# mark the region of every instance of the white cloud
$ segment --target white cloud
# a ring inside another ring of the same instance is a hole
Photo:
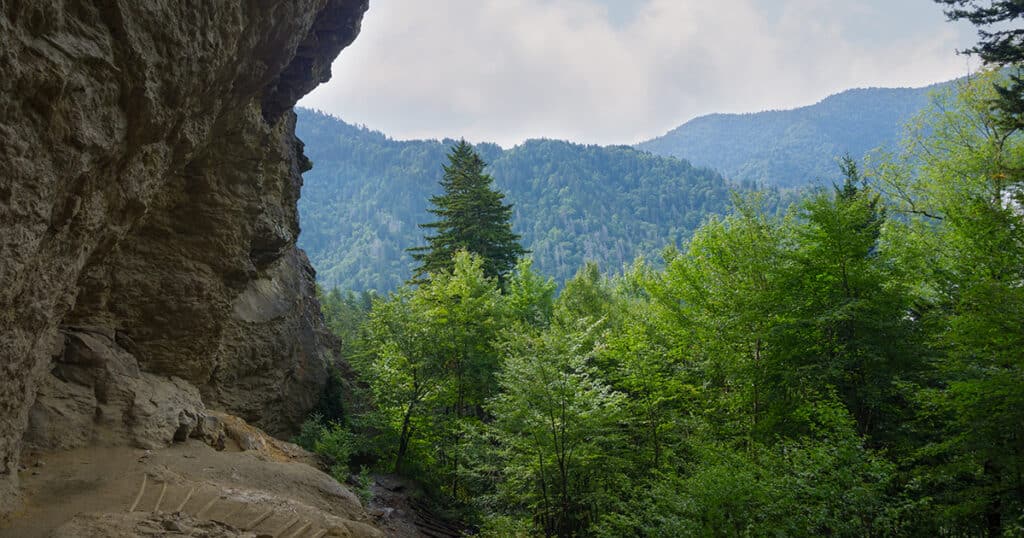
[[[299,103],[324,110],[352,122],[363,123],[397,138],[465,137],[474,141],[496,141],[506,146],[537,136],[600,143],[630,143],[658,135],[697,115],[713,112],[753,111],[806,105],[836,91],[857,86],[918,86],[966,74],[965,60],[952,52],[971,43],[971,30],[945,22],[937,5],[923,1],[891,8],[891,0],[854,3],[842,0],[650,0],[632,2],[629,17],[609,16],[609,0],[372,0],[360,37],[334,62],[334,78]]]

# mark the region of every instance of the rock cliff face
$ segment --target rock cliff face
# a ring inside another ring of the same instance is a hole
[[[222,408],[276,433],[292,428],[310,407],[325,379],[326,337],[313,292],[313,274],[304,255],[294,247],[298,229],[295,206],[306,161],[294,132],[293,103],[330,75],[330,61],[356,37],[367,0],[242,0],[237,2],[61,0],[0,1],[0,357],[0,513],[14,501],[22,442],[41,448],[69,448],[90,443],[157,445],[200,432],[204,406]]]

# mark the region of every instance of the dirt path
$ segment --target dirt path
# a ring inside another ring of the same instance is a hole
[[[371,477],[373,481],[371,488],[374,498],[368,503],[367,510],[374,518],[376,526],[384,532],[386,536],[397,538],[457,538],[465,535],[465,527],[445,520],[437,515],[419,499],[422,495],[414,482],[396,475],[376,474]]]
[[[26,461],[29,467],[23,474],[24,507],[0,521],[0,536],[26,538],[49,536],[66,537],[151,536],[189,536],[196,537],[259,536],[307,538],[380,536],[355,495],[322,472],[299,462],[274,461],[257,453],[227,450],[217,451],[202,442],[189,441],[155,452],[123,448],[87,448],[52,454],[32,455]]]

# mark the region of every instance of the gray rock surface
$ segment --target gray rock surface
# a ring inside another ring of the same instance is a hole
[[[138,448],[153,449],[194,436],[203,437],[200,426],[206,417],[205,407],[196,388],[184,380],[141,371],[134,356],[123,350],[109,335],[81,330],[65,329],[65,349],[55,361],[51,373],[40,382],[35,401],[29,413],[29,424],[23,439],[26,448],[35,451],[65,450],[94,444],[109,446],[127,444]]]
[[[294,245],[298,230],[295,205],[306,160],[294,135],[293,102],[330,76],[330,61],[357,35],[366,0],[278,0],[227,2],[37,0],[0,2],[0,270],[0,458],[0,513],[13,505],[19,456],[31,409],[32,443],[66,448],[109,435],[109,442],[159,443],[197,426],[203,403],[226,409],[276,433],[292,428],[312,403],[325,378],[324,328],[313,295],[312,269]],[[83,423],[82,412],[92,409],[97,415]]]

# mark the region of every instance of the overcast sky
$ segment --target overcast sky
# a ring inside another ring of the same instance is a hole
[[[846,88],[876,86],[921,86],[962,76],[978,63],[954,52],[975,43],[974,29],[967,23],[947,23],[939,5],[930,0],[371,0],[359,37],[333,64],[333,78],[301,101],[299,105],[320,109],[352,123],[360,123],[399,139],[462,137],[474,142],[493,141],[508,147],[529,138],[544,137],[605,144],[636,142],[660,135],[693,117],[714,112],[749,112],[807,105]]]

